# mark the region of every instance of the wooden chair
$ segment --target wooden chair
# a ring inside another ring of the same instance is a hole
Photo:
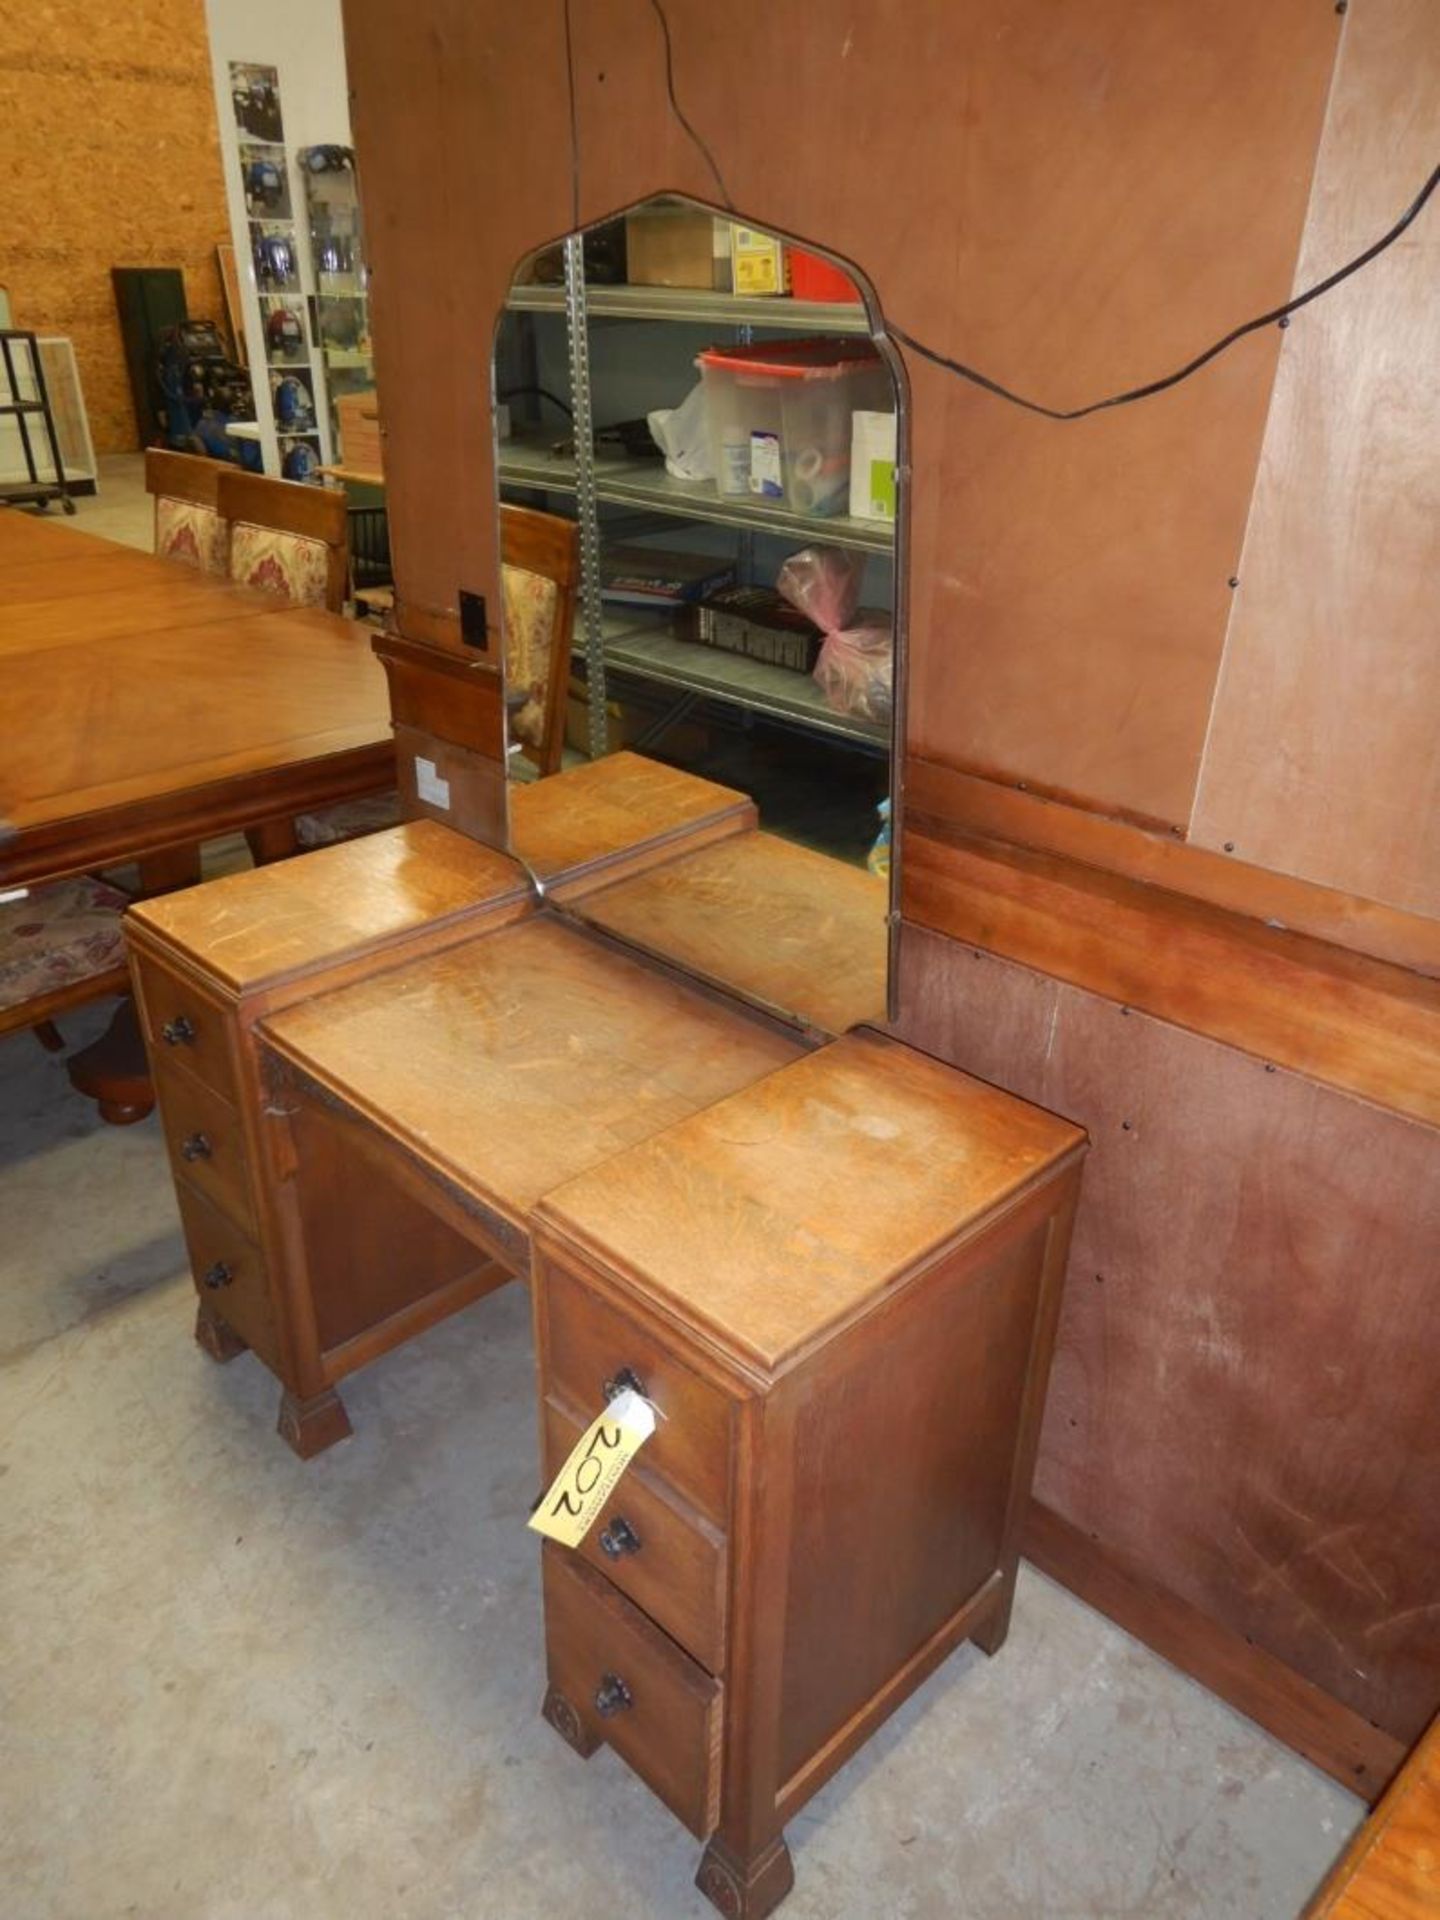
[[[229,562],[229,531],[218,504],[220,478],[228,471],[226,463],[190,454],[150,448],[145,453],[145,487],[154,499],[154,550],[157,556],[224,579]]]
[[[96,999],[123,993],[129,984],[120,921],[129,896],[107,883],[87,875],[33,887],[10,899],[0,899],[0,1035],[31,1027],[44,1047],[55,1052],[65,1043],[52,1022],[58,1015]]]
[[[534,764],[538,778],[560,771],[563,750],[564,716],[579,575],[578,529],[572,520],[506,504],[500,508],[505,686],[511,744]],[[301,847],[314,848],[399,824],[402,816],[397,792],[368,797],[299,818],[295,831]]]
[[[228,568],[230,580],[277,596],[294,605],[323,607],[338,614],[344,607],[348,572],[347,517],[344,496],[318,486],[269,478],[230,467],[222,469],[219,482],[219,511],[228,528],[229,548]]]

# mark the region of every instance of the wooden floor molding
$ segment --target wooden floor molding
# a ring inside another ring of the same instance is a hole
[[[1404,1746],[1272,1656],[1126,1566],[1120,1556],[1038,1501],[1032,1505],[1024,1539],[1024,1554],[1035,1566],[1371,1804],[1378,1800],[1406,1757]]]

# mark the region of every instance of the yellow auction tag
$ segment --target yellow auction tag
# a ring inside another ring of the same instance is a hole
[[[628,1388],[617,1395],[581,1437],[529,1519],[529,1527],[572,1549],[582,1541],[636,1453],[655,1430],[656,1412],[641,1395]]]

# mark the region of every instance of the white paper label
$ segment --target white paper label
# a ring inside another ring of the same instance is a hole
[[[750,438],[750,492],[768,498],[780,499],[783,495],[780,443],[778,435],[753,431]]]
[[[427,804],[446,810],[450,807],[450,783],[439,775],[435,762],[416,755],[415,762],[416,786],[418,798]]]

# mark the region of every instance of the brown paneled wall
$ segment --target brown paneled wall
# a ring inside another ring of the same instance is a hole
[[[175,266],[184,269],[191,314],[224,319],[214,248],[229,232],[219,153],[203,0],[128,0],[125,6],[95,5],[86,0],[19,0],[0,9],[0,283],[9,287],[15,325],[73,339],[96,451],[130,450],[139,444],[110,279],[111,266]]]
[[[910,399],[906,577],[910,604],[901,1030],[914,1042],[1087,1121],[1097,1136],[1044,1465],[1042,1558],[1319,1759],[1369,1792],[1440,1700],[1433,1646],[1440,1522],[1433,1417],[1440,1082],[1439,694],[1425,561],[1434,533],[1440,358],[1433,349],[1434,207],[1389,256],[1287,329],[1257,332],[1174,391],[1070,425],[1039,419],[904,352]],[[402,627],[453,646],[460,587],[498,599],[487,346],[516,261],[542,242],[661,190],[685,192],[836,251],[867,275],[886,317],[923,341],[1052,406],[1075,406],[1161,375],[1378,235],[1422,183],[1440,78],[1440,13],[1429,0],[1221,0],[1202,10],[1183,0],[894,0],[833,15],[805,0],[667,0],[677,97],[717,166],[687,137],[666,94],[664,47],[652,0],[593,0],[574,8],[574,150],[561,11],[459,0],[344,0],[376,280],[374,317]]]

